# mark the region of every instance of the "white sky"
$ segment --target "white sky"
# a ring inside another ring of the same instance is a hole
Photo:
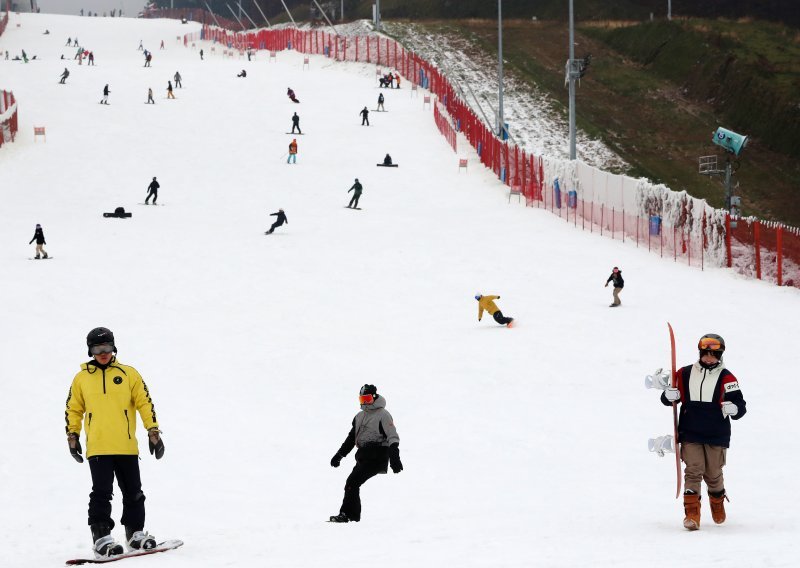
[[[101,15],[105,12],[109,13],[113,9],[122,9],[126,16],[135,17],[148,1],[145,0],[37,0],[42,13],[48,13],[74,15],[79,15],[82,8],[86,14],[87,11],[97,12]],[[2,0],[4,4],[6,0]]]

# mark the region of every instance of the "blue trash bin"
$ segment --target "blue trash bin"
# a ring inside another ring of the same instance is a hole
[[[503,130],[501,139],[504,140],[508,140],[509,137],[508,132],[508,122],[504,123],[504,128]]]
[[[554,187],[554,204],[556,208],[561,208],[561,193],[560,186],[558,178],[555,178],[553,183]]]
[[[292,48],[292,44],[291,40],[288,40],[287,43],[287,49],[291,50]]]
[[[327,58],[328,57],[330,56],[330,46],[328,45],[327,44],[324,48],[324,54]]]
[[[660,235],[661,229],[661,217],[656,215],[651,215],[649,218],[649,234],[652,236],[656,236]]]
[[[571,208],[575,209],[577,206],[577,192],[576,190],[572,190],[568,192],[568,207]]]
[[[501,181],[505,183],[506,179],[506,169],[505,167],[501,167]]]

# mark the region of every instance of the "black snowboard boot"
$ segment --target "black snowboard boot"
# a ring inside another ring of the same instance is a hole
[[[345,513],[340,512],[338,515],[334,516],[330,516],[329,520],[330,522],[339,523],[348,523],[350,520]]]
[[[143,531],[139,530],[135,530],[129,527],[126,527],[126,536],[128,547],[132,550],[149,550],[155,548],[157,545],[155,538]]]
[[[114,538],[110,535],[111,529],[109,525],[102,523],[90,525],[94,545],[93,550],[97,558],[107,558],[120,555],[124,553],[123,546],[115,542]]]

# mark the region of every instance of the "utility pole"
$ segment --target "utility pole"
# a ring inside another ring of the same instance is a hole
[[[668,11],[667,18],[670,22],[672,18],[671,5],[671,0],[668,0]]]
[[[343,23],[344,17],[344,0],[341,0],[340,9],[340,21],[342,21]]]
[[[567,69],[569,84],[569,160],[576,160],[576,128],[575,105],[575,85],[576,75],[575,71],[574,40],[574,19],[573,0],[569,0],[569,59]]]
[[[503,54],[502,31],[502,0],[498,0],[498,73],[499,91],[498,124],[497,133],[502,139],[505,131],[504,111],[503,102]]]
[[[381,31],[381,27],[380,6],[380,0],[376,0],[376,5],[375,22],[376,24],[375,29],[378,33],[379,32]]]

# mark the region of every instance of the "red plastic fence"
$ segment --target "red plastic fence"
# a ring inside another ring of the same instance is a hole
[[[289,29],[251,31],[247,33],[233,32],[206,25],[195,39],[217,41],[232,47],[272,50],[292,49],[304,53],[320,54],[338,60],[370,63],[398,70],[405,80],[429,90],[450,116],[450,120],[435,106],[434,115],[437,126],[455,149],[456,132],[463,134],[478,154],[480,161],[495,173],[502,182],[526,197],[526,205],[547,208],[575,226],[615,239],[628,240],[657,253],[702,268],[708,262],[719,264],[719,248],[711,249],[710,238],[724,233],[726,248],[723,262],[740,272],[756,278],[767,278],[781,285],[800,286],[800,230],[778,224],[767,225],[755,220],[737,220],[729,231],[717,212],[711,219],[705,211],[692,223],[692,211],[684,210],[672,225],[660,222],[654,225],[650,216],[619,209],[607,203],[581,200],[568,187],[559,192],[552,182],[545,182],[544,158],[531,155],[518,147],[499,140],[468,105],[459,98],[451,84],[437,68],[391,39],[377,36],[335,36],[325,31]]]
[[[0,35],[1,37],[6,28],[8,21],[8,12],[7,12],[2,16],[0,16]]]
[[[16,101],[13,93],[2,90],[0,93],[0,148],[5,143],[14,141],[18,128],[18,121]]]

